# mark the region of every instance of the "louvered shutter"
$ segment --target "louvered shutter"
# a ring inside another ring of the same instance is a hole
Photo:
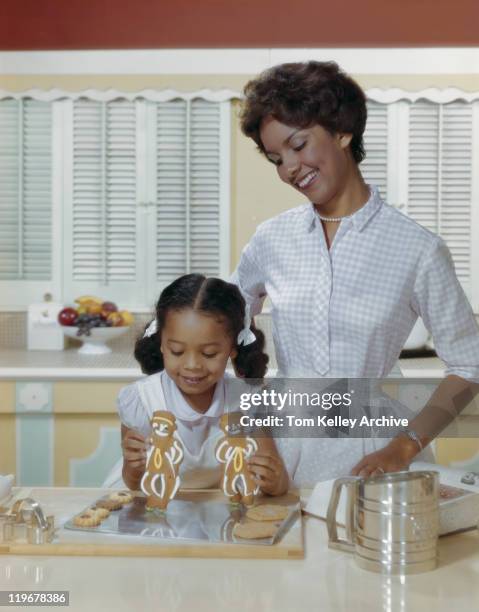
[[[439,179],[440,166],[439,161],[440,109],[439,105],[424,101],[420,101],[411,105],[409,112],[409,150],[408,173],[408,191],[407,214],[426,228],[436,233],[439,231],[438,223]]]
[[[195,272],[218,277],[220,272],[221,199],[220,195],[221,169],[221,104],[200,99],[189,101],[178,100],[157,104],[157,197],[156,226],[157,261],[156,280],[162,287],[183,273]]]
[[[104,103],[80,98],[73,106],[73,121],[72,187],[69,228],[70,268],[65,279],[67,300],[71,300],[81,294],[92,293],[104,298],[118,301],[125,306],[142,302],[137,293],[137,134],[135,102],[120,100]]]
[[[190,153],[190,232],[191,239],[190,250],[190,268],[192,272],[204,273],[209,276],[219,276],[220,272],[219,254],[220,250],[220,106],[216,103],[198,99],[191,102]]]
[[[361,171],[366,182],[378,187],[380,194],[383,199],[387,199],[388,191],[387,179],[388,171],[388,105],[370,101],[367,102],[368,115],[366,127],[364,135],[364,141],[366,156],[360,166]]]
[[[157,103],[157,140],[156,144],[157,160],[157,174],[156,178],[157,192],[156,223],[156,269],[157,281],[161,284],[166,284],[188,271],[189,201],[189,183],[188,178],[189,158],[187,133],[189,124],[187,102],[183,100]]]
[[[471,296],[471,220],[472,176],[472,108],[470,104],[459,102],[441,105],[421,101],[411,104],[409,127],[409,161],[408,200],[407,213],[422,225],[443,237],[450,249],[455,264],[456,272],[467,294]]]
[[[471,297],[471,216],[472,194],[472,105],[462,102],[442,105],[441,154],[441,168],[439,222],[439,233],[446,241],[450,249],[455,264],[456,272],[467,294]]]
[[[51,107],[49,103],[26,99],[18,101],[7,99],[0,102],[0,281],[12,280],[17,281],[50,281],[52,273],[52,187],[52,132]],[[37,300],[43,296],[37,295]]]

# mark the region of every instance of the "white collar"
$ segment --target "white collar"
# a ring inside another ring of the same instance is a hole
[[[370,196],[367,202],[350,216],[344,220],[350,221],[357,231],[362,231],[368,222],[382,206],[383,202],[376,186],[368,185],[370,192]],[[308,230],[312,230],[320,222],[319,217],[313,203],[306,205],[307,214],[306,221]]]

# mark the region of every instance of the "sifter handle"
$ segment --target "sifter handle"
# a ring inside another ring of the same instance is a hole
[[[346,477],[335,480],[327,512],[327,524],[329,540],[328,544],[329,548],[353,552],[355,549],[355,536],[356,534],[354,516],[354,509],[356,501],[356,484],[359,479],[358,477]],[[346,539],[342,539],[338,538],[336,517],[341,491],[343,484],[347,490],[346,523]]]

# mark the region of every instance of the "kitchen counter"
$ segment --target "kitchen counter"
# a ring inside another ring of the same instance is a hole
[[[85,379],[108,380],[135,380],[142,376],[141,371],[133,356],[132,351],[116,350],[106,355],[82,355],[78,354],[77,348],[70,348],[63,351],[36,351],[5,349],[0,348],[0,379],[31,380],[78,380]],[[399,363],[404,376],[409,377],[440,378],[444,375],[444,366],[440,359],[432,357],[402,359]],[[270,370],[270,374],[274,374],[274,370]]]
[[[9,556],[1,557],[0,574],[0,590],[69,590],[71,611],[100,610],[129,611],[134,610],[202,611],[255,612],[304,610],[389,612],[402,611],[409,612],[431,609],[435,612],[469,612],[477,607],[479,599],[479,534],[476,530],[441,538],[439,542],[440,567],[433,571],[405,577],[388,577],[358,569],[351,554],[328,549],[326,523],[312,517],[304,517],[306,554],[304,560],[214,559],[106,557],[65,557]],[[77,497],[88,503],[102,492],[98,489],[76,489]],[[43,489],[42,498],[53,500],[60,498],[62,489]],[[62,514],[62,508],[58,505],[55,512]]]
[[[60,351],[36,351],[5,349],[0,349],[0,379],[45,380],[79,379],[124,380],[135,380],[143,375],[131,351],[116,350],[109,354],[103,355],[84,355],[78,354],[78,348],[71,348]]]

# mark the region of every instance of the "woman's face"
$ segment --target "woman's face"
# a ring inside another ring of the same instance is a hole
[[[327,203],[342,191],[346,184],[352,161],[349,146],[352,136],[348,134],[337,134],[333,135],[321,126],[316,124],[307,128],[297,128],[282,123],[268,115],[263,121],[260,130],[260,135],[267,158],[276,165],[278,174],[281,179],[302,193],[313,203],[319,205]]]

